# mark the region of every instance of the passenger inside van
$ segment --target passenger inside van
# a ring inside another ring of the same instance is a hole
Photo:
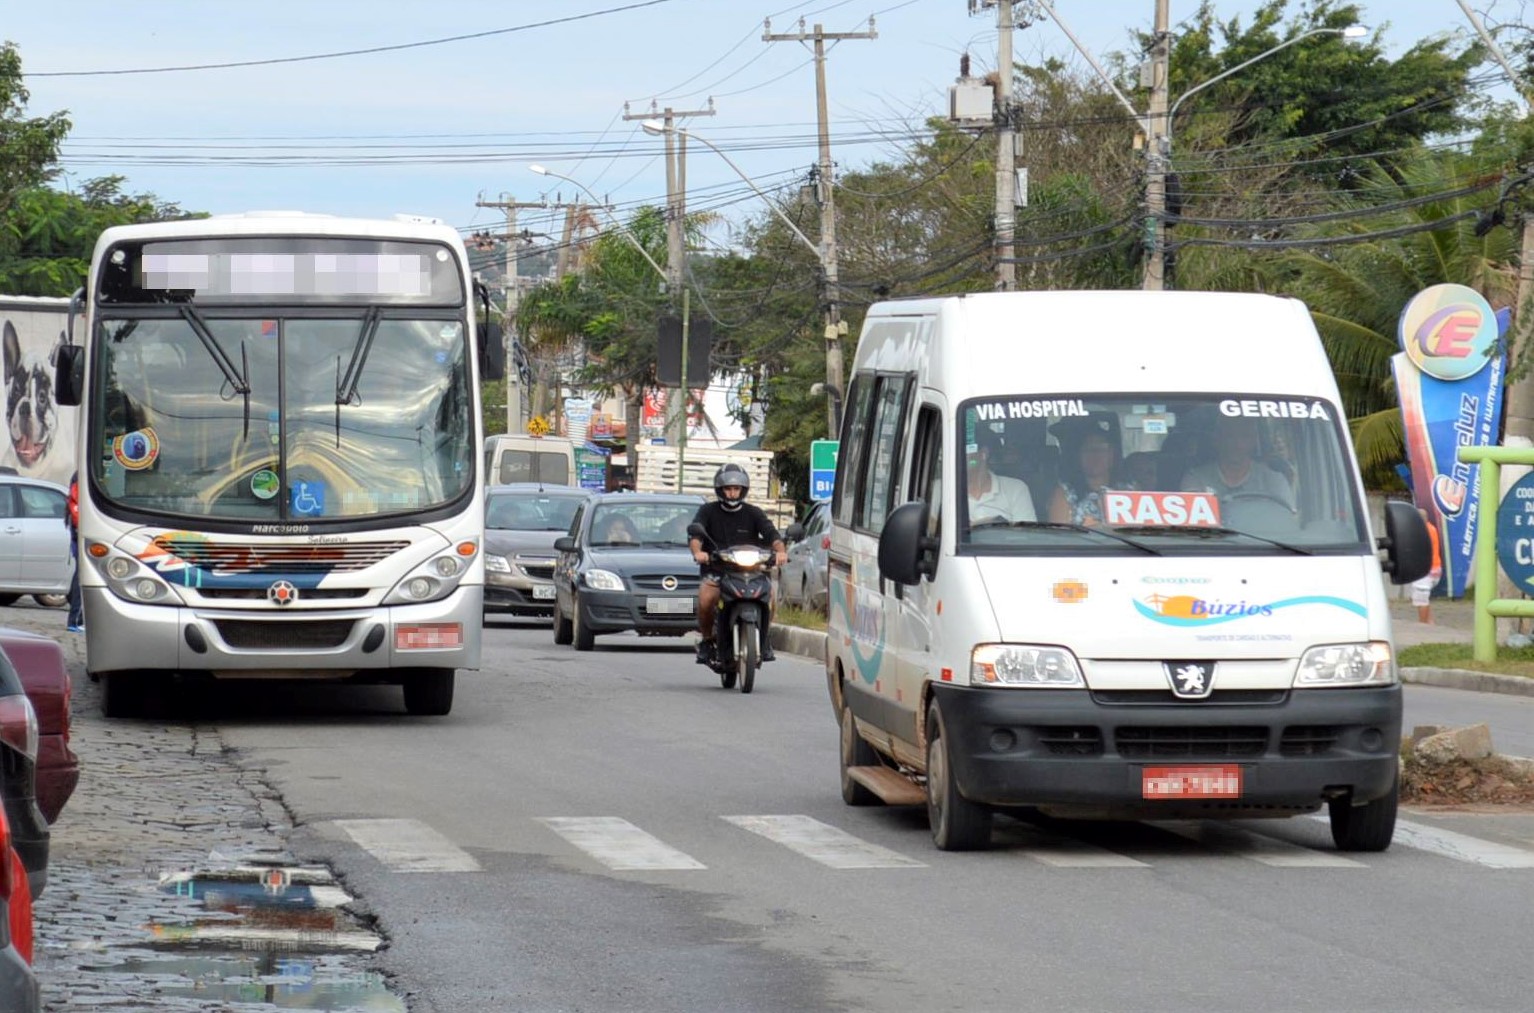
[[[968,503],[970,524],[1032,522],[1038,518],[1028,484],[1020,479],[998,474],[991,468],[991,459],[1002,447],[1002,437],[987,424],[979,424],[975,428],[974,442],[967,447],[967,471]]]
[[[1049,508],[1049,519],[1056,523],[1070,523],[1094,526],[1103,523],[1102,493],[1113,485],[1119,463],[1117,417],[1111,413],[1097,412],[1087,417],[1071,417],[1055,424],[1050,431],[1062,445],[1061,481],[1056,488]]]

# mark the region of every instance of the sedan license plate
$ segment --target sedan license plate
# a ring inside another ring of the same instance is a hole
[[[1168,800],[1210,798],[1240,798],[1242,791],[1242,768],[1238,765],[1190,765],[1186,766],[1147,766],[1142,770],[1142,797],[1148,800]]]
[[[646,612],[660,614],[688,614],[696,611],[693,599],[689,597],[648,597],[645,604]]]
[[[532,590],[532,598],[535,600],[551,600],[555,599],[555,587],[551,584],[546,585],[533,585]]]

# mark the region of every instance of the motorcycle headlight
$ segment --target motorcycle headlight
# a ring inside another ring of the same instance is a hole
[[[1085,683],[1079,665],[1071,652],[1063,648],[1045,645],[1007,644],[981,644],[972,651],[971,684],[978,685],[1053,688],[1085,688]]]
[[[1394,685],[1398,680],[1390,644],[1383,642],[1362,643],[1318,646],[1310,649],[1302,656],[1294,681],[1295,688],[1319,688]]]
[[[584,572],[584,581],[587,586],[595,590],[618,591],[624,590],[623,580],[616,574],[610,571],[599,569],[591,569]]]

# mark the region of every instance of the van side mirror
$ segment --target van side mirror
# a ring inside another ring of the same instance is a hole
[[[555,550],[561,552],[574,552],[576,549],[576,540],[567,534],[556,539],[553,544]]]
[[[881,577],[903,585],[915,585],[924,577],[931,577],[935,571],[937,541],[927,535],[931,512],[925,502],[917,500],[902,505],[889,514],[880,535],[878,547],[878,563]]]
[[[1432,549],[1427,527],[1416,507],[1409,503],[1398,501],[1386,501],[1385,506],[1385,536],[1379,540],[1379,547],[1387,553],[1381,565],[1394,584],[1407,584],[1427,575],[1432,569]]]
[[[54,352],[54,399],[56,404],[63,406],[78,406],[83,401],[85,350],[82,346],[70,344],[57,347]]]

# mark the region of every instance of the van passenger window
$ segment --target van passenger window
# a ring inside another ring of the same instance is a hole
[[[883,376],[878,379],[873,428],[870,441],[867,476],[855,525],[877,535],[882,529],[885,519],[894,506],[893,500],[898,489],[903,445],[906,392],[910,384],[909,376]]]
[[[859,500],[859,486],[866,471],[864,464],[866,457],[864,446],[871,423],[874,377],[870,372],[855,376],[846,403],[838,459],[838,466],[833,489],[833,515],[836,520],[848,525],[852,525],[854,509]]]

